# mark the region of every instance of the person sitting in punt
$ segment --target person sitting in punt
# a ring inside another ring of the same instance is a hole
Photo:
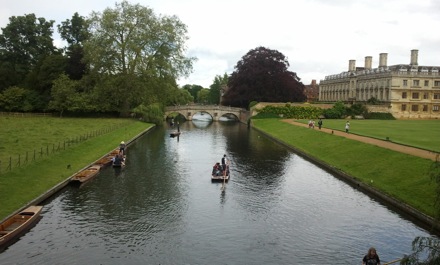
[[[124,165],[124,158],[122,154],[120,153],[116,155],[112,160],[115,165]]]
[[[221,171],[221,166],[219,162],[218,162],[213,166],[212,175],[218,176],[220,175],[222,170]]]

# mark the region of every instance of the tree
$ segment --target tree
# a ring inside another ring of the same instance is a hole
[[[178,89],[174,91],[173,95],[169,97],[169,101],[167,101],[167,105],[185,105],[194,101],[194,99],[190,93],[187,90],[183,89]]]
[[[201,90],[197,93],[197,102],[206,104],[207,102],[208,104],[208,98],[210,91],[210,90],[205,88]]]
[[[176,16],[158,16],[154,14],[153,10],[138,4],[133,5],[126,1],[116,4],[114,9],[107,8],[101,13],[93,12],[89,20],[90,24],[89,28],[90,36],[84,44],[84,57],[89,64],[90,70],[99,76],[99,82],[103,82],[107,79],[118,76],[127,82],[117,84],[124,93],[124,98],[119,94],[114,94],[110,96],[121,98],[122,102],[118,107],[122,113],[126,113],[137,104],[134,100],[147,97],[150,93],[151,87],[145,85],[127,86],[136,79],[150,79],[149,83],[165,82],[160,85],[166,87],[167,82],[173,82],[183,76],[187,76],[192,70],[192,63],[195,59],[184,57],[187,28]]]
[[[84,53],[83,44],[89,37],[88,24],[85,18],[81,16],[77,12],[73,15],[71,20],[67,19],[57,26],[61,37],[63,39],[69,44],[66,50],[66,54],[68,58],[68,62],[66,68],[66,72],[70,78],[76,80],[80,80],[86,71],[86,65],[83,61]]]
[[[221,91],[227,86],[228,82],[228,75],[226,73],[222,76],[218,75],[214,78],[213,84],[210,87],[210,92],[208,96],[208,102],[211,104],[219,104],[220,102]]]
[[[222,104],[247,108],[250,101],[267,102],[292,102],[305,100],[304,90],[304,86],[298,77],[294,72],[288,71],[289,64],[285,56],[281,53],[275,50],[271,50],[264,47],[260,47],[249,51],[237,64],[234,71],[229,78],[228,89],[224,95]]]
[[[59,52],[53,44],[52,33],[53,20],[47,21],[43,18],[38,18],[33,14],[29,14],[24,16],[13,16],[9,18],[9,24],[4,28],[2,28],[2,34],[0,34],[0,54],[1,62],[0,71],[0,76],[5,75],[12,74],[10,78],[4,78],[0,84],[0,91],[12,85],[22,85],[29,72],[46,56]]]
[[[49,108],[60,112],[60,117],[62,117],[63,112],[67,110],[72,107],[73,103],[72,99],[75,98],[76,89],[77,81],[71,80],[63,73],[59,78],[55,80],[52,89],[51,95],[53,99],[49,103]]]
[[[194,102],[199,102],[198,99],[198,92],[202,90],[203,88],[202,86],[193,84],[191,85],[187,84],[182,87],[182,88],[188,91],[194,99]]]
[[[30,91],[26,89],[14,86],[7,89],[0,93],[0,109],[7,111],[23,111],[25,112],[33,110],[32,101],[32,96]]]

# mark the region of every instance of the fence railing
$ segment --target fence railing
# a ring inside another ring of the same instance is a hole
[[[15,112],[0,112],[0,116],[5,116],[22,117],[32,117],[39,116],[37,117],[46,116],[50,117],[55,116],[54,113],[33,113]]]
[[[103,135],[120,128],[123,124],[118,125],[113,125],[109,127],[98,130],[92,131],[84,134],[78,135],[72,138],[67,139],[61,142],[51,144],[41,148],[28,151],[24,154],[20,154],[11,156],[5,161],[0,161],[0,175],[4,174],[13,170],[27,165],[40,159],[42,159],[54,154],[65,150],[72,146],[82,142],[86,141],[91,138]]]

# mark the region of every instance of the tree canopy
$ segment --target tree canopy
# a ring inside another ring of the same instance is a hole
[[[61,112],[107,112],[127,115],[135,108],[142,105],[144,109],[157,111],[158,107],[165,104],[180,104],[193,99],[190,94],[181,92],[175,81],[192,73],[192,64],[195,58],[186,56],[187,27],[175,16],[156,15],[152,9],[123,0],[112,8],[107,8],[102,12],[93,12],[86,18],[77,13],[57,26],[60,35],[67,45],[62,48],[56,48],[52,37],[54,21],[38,18],[33,14],[11,17],[7,26],[1,29],[0,40],[0,110],[21,111],[42,111],[53,110]],[[17,100],[25,100],[26,104],[16,104]],[[155,108],[148,108],[150,104],[155,104]]]
[[[126,1],[115,4],[115,9],[107,8],[102,13],[93,12],[89,20],[89,26],[90,36],[84,44],[85,60],[89,63],[90,70],[102,79],[117,79],[118,87],[112,97],[119,100],[112,105],[125,112],[139,104],[138,100],[149,96],[151,91],[158,87],[166,87],[182,76],[187,76],[192,70],[192,63],[194,59],[185,57],[186,26],[175,16],[157,16],[152,9],[137,4],[133,5]],[[136,79],[142,82],[132,82]]]
[[[289,63],[284,55],[280,52],[263,47],[258,47],[250,51],[236,64],[234,72],[229,76],[228,88],[223,97],[222,104],[240,107],[247,107],[251,101],[266,102],[297,102],[305,100],[304,87],[296,73],[288,70]]]
[[[227,87],[229,77],[226,73],[222,76],[218,75],[214,78],[213,84],[210,87],[210,92],[208,96],[208,102],[211,104],[219,104],[220,102],[220,98],[222,91],[225,87]]]
[[[33,14],[28,14],[23,16],[13,16],[9,18],[9,24],[4,28],[2,28],[2,34],[0,34],[0,75],[2,78],[0,81],[0,91],[1,91],[11,86],[24,85],[27,76],[37,65],[43,59],[48,56],[59,52],[53,44],[52,33],[53,20],[48,21],[44,18],[38,18]]]

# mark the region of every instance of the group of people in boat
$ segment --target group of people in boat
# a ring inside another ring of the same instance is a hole
[[[124,141],[122,141],[119,146],[119,153],[112,158],[113,165],[116,166],[124,166],[125,164],[125,151],[126,145]]]
[[[229,162],[226,156],[227,155],[224,155],[221,160],[221,165],[220,162],[215,162],[217,163],[213,166],[212,175],[215,176],[225,176],[229,175]]]

